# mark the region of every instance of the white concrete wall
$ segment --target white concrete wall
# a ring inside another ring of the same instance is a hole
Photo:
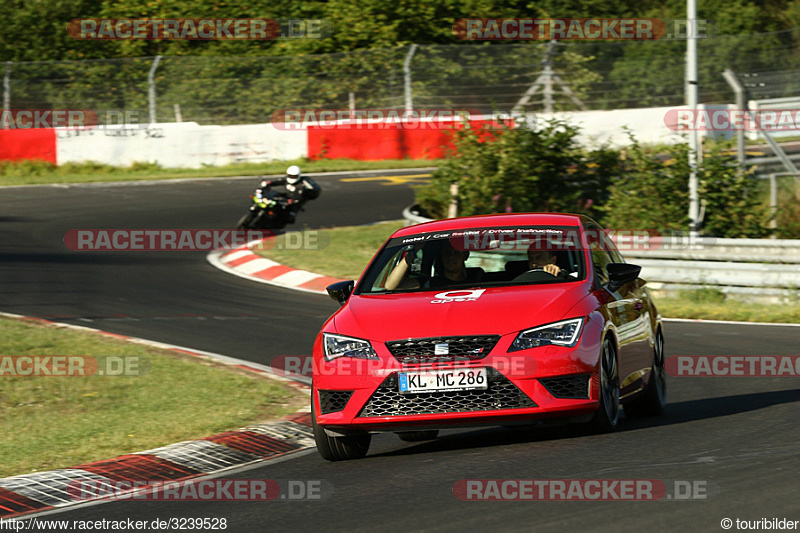
[[[546,120],[551,117],[561,119],[582,129],[578,138],[580,142],[592,147],[607,143],[616,148],[629,145],[628,135],[623,128],[627,126],[641,144],[677,144],[688,140],[687,135],[669,128],[668,124],[671,111],[686,107],[671,107],[643,108],[597,111],[561,112],[550,114],[541,113],[528,115],[528,120]],[[714,135],[733,134],[730,132],[710,132]],[[707,132],[699,132],[701,139]],[[705,108],[701,104],[700,109]]]
[[[222,126],[202,126],[190,123],[157,124],[151,127],[139,125],[82,131],[57,130],[57,160],[59,164],[70,162],[94,161],[120,166],[126,166],[138,161],[156,162],[164,167],[199,167],[203,165],[222,165],[239,162],[262,162],[293,159],[308,156],[308,135],[305,129],[280,130],[269,124]],[[606,143],[619,148],[628,144],[628,138],[623,128],[627,125],[641,144],[659,143],[672,144],[687,141],[685,134],[670,129],[666,123],[675,107],[661,107],[604,111],[564,112],[552,114],[529,114],[529,120],[542,120],[551,117],[561,118],[581,128],[580,141],[590,147]],[[732,137],[734,132],[708,132],[715,137]],[[707,132],[699,132],[701,137]]]
[[[164,167],[181,167],[192,168],[204,165],[222,165],[240,162],[262,162],[292,159],[305,156],[307,152],[307,135],[305,131],[280,131],[270,124],[222,126],[201,126],[196,123],[180,123],[101,128],[84,131],[57,130],[57,163],[93,161],[119,166],[126,166],[136,162],[155,162]]]

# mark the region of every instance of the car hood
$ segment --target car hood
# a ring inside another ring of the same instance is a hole
[[[506,334],[570,317],[563,316],[588,292],[585,283],[561,283],[549,285],[539,285],[443,291],[434,291],[394,294],[352,295],[345,306],[335,315],[333,322],[336,333],[383,342],[388,340],[456,335],[493,334]]]

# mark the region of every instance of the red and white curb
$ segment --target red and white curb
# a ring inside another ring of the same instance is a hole
[[[332,277],[292,268],[262,257],[252,252],[250,248],[263,240],[257,240],[233,250],[215,250],[207,255],[207,260],[214,266],[222,270],[246,279],[292,289],[319,294],[326,294],[325,287],[343,279]],[[264,240],[265,242],[276,237],[271,237]]]
[[[310,411],[301,410],[279,421],[249,426],[200,439],[188,441],[64,469],[0,478],[0,518],[9,518],[87,503],[84,499],[78,500],[67,490],[71,483],[86,481],[101,483],[128,482],[132,484],[147,481],[179,481],[209,476],[246,465],[273,459],[314,447]],[[217,354],[116,334],[82,326],[53,322],[42,319],[0,312],[1,317],[33,321],[53,327],[66,328],[94,333],[204,358],[209,358],[283,381],[305,392],[310,393],[308,385],[276,375],[270,367]]]

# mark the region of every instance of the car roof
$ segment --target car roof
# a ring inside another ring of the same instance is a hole
[[[421,233],[472,228],[515,226],[580,226],[584,217],[580,215],[561,213],[505,213],[501,214],[478,215],[474,216],[437,220],[402,228],[393,233],[392,238],[413,235]]]

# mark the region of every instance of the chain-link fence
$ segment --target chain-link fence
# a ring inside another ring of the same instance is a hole
[[[97,111],[102,121],[106,110],[133,112],[146,121],[153,102],[157,122],[192,121],[204,124],[264,123],[279,109],[346,109],[352,105],[360,109],[447,108],[506,112],[516,109],[534,110],[609,109],[683,105],[684,101],[685,41],[584,42],[429,45],[412,47],[360,50],[346,53],[302,56],[218,57],[169,56],[161,58],[155,66],[153,57],[100,60],[45,62],[9,62],[5,64],[3,106],[7,109],[89,109]],[[772,98],[800,95],[800,28],[780,32],[750,35],[716,37],[699,40],[700,103],[732,103],[732,92],[720,74],[726,67],[735,71],[746,82],[753,98]],[[552,75],[542,76],[550,65]]]

